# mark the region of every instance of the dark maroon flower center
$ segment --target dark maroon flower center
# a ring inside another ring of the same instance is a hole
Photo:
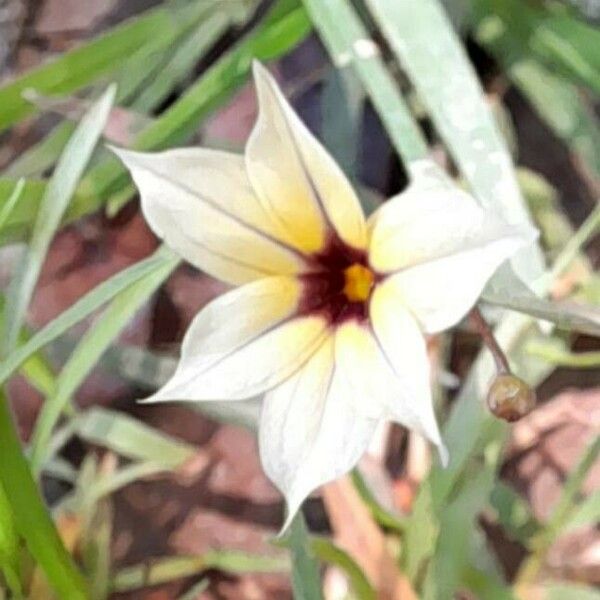
[[[352,247],[337,239],[331,239],[324,250],[312,256],[311,261],[314,265],[314,271],[301,277],[304,287],[300,308],[300,314],[322,314],[334,325],[349,319],[366,320],[368,316],[368,304],[371,292],[376,280],[376,275],[369,266],[367,252]]]

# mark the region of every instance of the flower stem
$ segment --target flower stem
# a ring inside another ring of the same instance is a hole
[[[507,358],[497,341],[489,325],[477,307],[474,307],[471,311],[469,316],[472,323],[483,342],[492,354],[496,366],[497,374],[510,374],[511,372]]]

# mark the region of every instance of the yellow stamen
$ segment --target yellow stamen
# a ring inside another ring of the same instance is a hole
[[[361,264],[356,263],[345,269],[344,273],[345,277],[345,283],[343,291],[350,302],[361,302],[367,300],[374,282],[374,276],[372,271]]]

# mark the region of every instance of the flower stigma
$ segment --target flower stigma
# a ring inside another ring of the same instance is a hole
[[[370,269],[359,263],[355,263],[344,270],[345,282],[343,291],[350,302],[363,302],[367,300],[369,296],[374,283],[375,278],[373,273]]]

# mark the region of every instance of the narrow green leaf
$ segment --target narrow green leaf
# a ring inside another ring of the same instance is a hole
[[[200,59],[224,32],[230,22],[230,18],[226,11],[228,7],[219,7],[217,11],[206,14],[206,18],[190,33],[182,41],[154,78],[145,87],[131,105],[136,110],[147,112],[151,111],[165,99],[171,91],[183,81]]]
[[[6,202],[2,207],[0,211],[0,230],[2,230],[10,215],[17,203],[21,197],[25,186],[25,179],[20,179],[16,184],[11,194],[8,198]]]
[[[42,94],[70,94],[84,87],[119,66],[122,60],[130,55],[137,48],[142,47],[156,32],[170,26],[172,16],[168,10],[160,8],[149,12],[117,27],[92,41],[62,55],[57,59],[28,72],[20,77],[0,88],[0,131],[36,111],[35,106],[27,102],[22,95],[24,90],[33,89]]]
[[[207,569],[218,569],[229,573],[280,572],[289,569],[288,561],[280,557],[268,557],[253,555],[236,551],[213,551],[200,556],[177,556],[154,559],[150,565],[144,564],[123,569],[116,574],[112,583],[112,592],[123,592],[179,579],[193,576]]]
[[[159,250],[153,255],[123,270],[100,284],[54,319],[22,345],[16,348],[5,360],[0,363],[0,384],[4,383],[25,361],[40,349],[60,336],[71,327],[84,319],[113,298],[138,281],[161,269],[172,260],[169,254]]]
[[[486,287],[481,297],[484,302],[528,314],[535,317],[552,322],[559,328],[568,330],[572,329],[600,337],[600,309],[590,306],[568,301],[552,302],[539,297],[531,291],[506,263],[500,269]]]
[[[21,571],[19,552],[20,554],[19,538],[14,523],[14,519],[8,498],[7,498],[3,487],[0,484],[0,570],[9,588],[16,598],[22,598],[23,594],[20,577],[20,569]]]
[[[104,352],[126,324],[170,274],[180,260],[169,252],[168,257],[161,266],[127,288],[114,298],[98,320],[84,335],[66,363],[57,379],[55,392],[46,401],[38,418],[32,437],[31,461],[33,470],[38,473],[46,457],[47,446],[53,429],[64,409],[77,389],[88,375]]]
[[[194,448],[186,443],[171,437],[125,414],[98,407],[93,407],[78,417],[76,423],[75,432],[82,438],[91,443],[103,446],[127,458],[155,463],[166,469],[176,468],[196,454]]]
[[[28,247],[19,265],[9,287],[5,309],[5,320],[6,328],[3,347],[5,355],[14,347],[20,330],[36,283],[50,243],[58,227],[77,184],[100,137],[114,100],[115,88],[110,87],[85,115],[73,134],[62,155],[42,199]]]
[[[364,86],[386,129],[393,145],[405,162],[409,163],[427,155],[427,146],[424,138],[401,95],[395,81],[388,71],[380,55],[379,50],[350,3],[343,0],[304,0],[304,4],[332,59],[337,68],[352,68]]]
[[[284,543],[290,548],[292,560],[292,586],[295,600],[322,600],[323,597],[319,573],[319,567],[314,550],[311,546],[310,540],[302,513],[298,511],[290,526]]]
[[[305,38],[310,30],[310,24],[303,9],[295,9],[290,12],[286,10],[275,19],[268,18],[237,45],[226,53],[213,65],[164,113],[137,137],[134,146],[137,150],[158,150],[188,140],[197,129],[199,123],[226,100],[246,81],[253,58],[266,61],[276,58],[289,51]],[[93,168],[84,178],[76,192],[71,210],[67,212],[65,221],[69,222],[83,215],[95,211],[115,194],[121,194],[120,205],[133,196],[135,189],[131,184],[127,171],[117,159],[111,159]],[[23,201],[18,204],[24,208],[9,220],[10,231],[0,236],[0,241],[20,239],[30,226],[39,199],[45,187],[43,182],[27,181]],[[14,180],[5,181],[0,178],[0,205],[4,204],[6,198],[13,188]],[[282,5],[281,0],[273,10]]]
[[[422,0],[417,3],[406,0],[367,0],[374,17],[402,65],[406,70],[428,112],[474,193],[481,203],[502,214],[509,223],[521,224],[530,222],[517,182],[509,152],[499,132],[473,68],[443,9],[437,0]],[[518,254],[513,260],[521,275],[529,277],[540,275],[543,265],[541,252],[533,246]]]
[[[56,592],[59,598],[68,598],[74,600],[89,600],[85,582],[62,543],[37,489],[14,428],[6,399],[0,390],[0,483],[4,489],[11,491],[5,495],[9,502],[18,532],[25,540],[28,548],[34,558],[44,571],[49,582]]]
[[[543,600],[600,600],[600,590],[582,584],[563,582],[549,582],[541,585],[543,596]]]
[[[593,526],[600,522],[600,490],[595,490],[574,508],[569,516],[565,521],[563,527],[563,533],[582,527]]]
[[[597,119],[576,86],[558,75],[534,57],[525,40],[519,34],[519,30],[511,26],[497,12],[489,12],[492,8],[488,0],[475,2],[478,11],[473,11],[475,34],[478,40],[501,64],[511,80],[529,101],[535,110],[557,136],[565,142],[571,150],[600,176],[600,130]]]
[[[359,566],[352,557],[328,539],[319,537],[311,537],[310,542],[311,548],[317,557],[324,562],[338,567],[347,575],[353,593],[357,600],[377,600],[377,593]]]

